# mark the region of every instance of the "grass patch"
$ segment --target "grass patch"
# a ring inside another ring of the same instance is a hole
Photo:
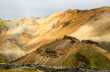
[[[67,66],[72,67],[76,67],[77,65],[77,61],[75,57],[75,54],[72,54],[69,56],[68,57],[62,64],[62,66],[66,66],[69,67]]]
[[[1,19],[0,20],[0,29],[4,29],[8,27],[5,25],[5,21]]]
[[[1,55],[0,56],[0,63],[6,63],[6,59]]]
[[[109,60],[103,55],[99,53],[95,50],[96,49],[89,46],[84,46],[82,47],[81,47],[79,52],[75,54],[72,54],[69,56],[68,57],[62,64],[64,66],[68,66],[72,67],[70,66],[75,67],[79,67],[82,66],[80,67],[84,66],[82,67],[93,68],[103,69],[106,68],[110,68],[110,60]]]
[[[80,50],[80,54],[84,56],[88,59],[89,63],[87,66],[91,68],[110,68],[110,60],[109,60],[103,55],[97,52],[96,51],[94,48],[88,47],[84,47],[86,48],[81,48]]]

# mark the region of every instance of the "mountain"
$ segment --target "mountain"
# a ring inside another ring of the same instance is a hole
[[[20,58],[12,62],[12,63],[23,64],[38,64],[51,66],[66,67],[73,67],[84,66],[88,67],[103,68],[110,68],[110,57],[107,56],[108,52],[108,51],[105,50],[100,47],[99,47],[98,43],[94,42],[88,40],[80,41],[77,39],[72,37],[66,36],[65,35],[63,39],[58,39],[48,44],[42,46],[35,51]]]
[[[110,57],[109,58],[110,44],[110,36],[109,38],[110,30],[110,8],[108,7],[100,7],[102,8],[98,8],[89,10],[72,10],[70,9],[63,12],[58,12],[46,17],[40,18],[35,17],[31,18],[24,18],[9,20],[0,20],[0,53],[1,57],[5,57],[2,59],[5,59],[8,64],[9,62],[16,63],[21,63],[26,64],[28,63],[43,64],[55,66],[80,66],[80,61],[83,61],[82,58],[83,57],[84,57],[84,65],[89,66],[93,66],[101,68],[105,67],[109,67],[109,63]],[[104,64],[101,62],[105,62]],[[90,43],[90,44],[88,43],[89,41]],[[65,38],[66,35],[66,40]],[[74,40],[75,38],[75,42]],[[95,46],[94,44],[95,42]],[[97,44],[98,42],[98,46]],[[80,59],[81,56],[81,60]],[[61,60],[62,58],[62,62]]]

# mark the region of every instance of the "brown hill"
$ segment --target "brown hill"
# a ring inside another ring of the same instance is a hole
[[[70,36],[75,37],[80,40],[90,40],[98,42],[101,47],[99,49],[98,47],[99,52],[97,53],[100,53],[100,49],[103,51],[101,48],[103,48],[107,50],[107,55],[103,54],[108,60],[109,58],[109,53],[110,45],[109,47],[110,39],[109,35],[110,29],[110,8],[108,7],[101,7],[103,8],[99,8],[88,10],[71,10],[71,9],[64,12],[54,13],[54,14],[44,18],[24,18],[12,20],[1,20],[0,31],[1,29],[0,38],[1,36],[0,43],[0,54],[4,56],[9,61],[7,62],[12,61],[22,57],[23,56],[23,61],[19,60],[23,63],[25,63],[25,58],[24,56],[28,56],[33,58],[32,60],[37,60],[32,57],[36,56],[36,51],[38,52],[41,47],[46,48],[43,46],[50,44],[54,45],[53,41],[54,42],[56,41],[56,45],[51,48],[54,49],[53,47],[58,47],[57,46],[61,41],[62,46],[63,50],[67,53],[64,54],[68,55],[71,50],[68,50],[68,48],[63,47],[63,45],[65,45],[66,40],[63,40],[63,37],[66,35]],[[46,62],[44,61],[38,62],[40,61],[40,57],[39,60],[35,62],[33,61],[31,61],[27,58],[29,61],[27,62],[26,60],[26,63],[41,63],[41,64]],[[50,65],[52,64],[52,65],[56,63],[53,58],[49,58],[49,60],[47,59],[48,64],[47,62],[48,65],[50,60]],[[67,42],[70,47],[69,49],[74,49],[71,45],[71,41],[69,39],[69,43]],[[83,46],[79,41],[78,46],[80,46],[80,44]],[[64,58],[64,56],[60,56],[62,57],[58,59]],[[54,63],[51,63],[52,60]],[[77,48],[81,48],[83,47],[79,47]],[[52,56],[53,57],[54,57],[53,53]],[[40,56],[41,58],[42,60],[42,56]],[[75,47],[76,51],[77,49]],[[55,52],[53,50],[51,51]],[[79,49],[78,53],[80,51]],[[43,54],[42,51],[41,54]],[[58,40],[57,42],[56,39]],[[62,54],[62,49],[61,52]],[[55,60],[57,59],[56,57]],[[72,45],[73,46],[74,46],[73,44]],[[47,45],[46,47],[48,47]],[[66,60],[65,58],[64,60]],[[84,45],[85,47],[85,44]],[[50,48],[50,45],[49,46]],[[94,47],[93,48],[94,50]],[[69,52],[66,52],[67,51]],[[44,54],[45,56],[45,53]],[[48,57],[48,54],[47,55]],[[38,56],[39,58],[39,55]]]
[[[51,66],[62,67],[73,67],[82,66],[87,67],[104,68],[110,68],[110,57],[107,56],[108,52],[108,51],[105,50],[100,47],[99,47],[98,43],[91,41],[88,40],[80,41],[77,39],[72,37],[66,36],[62,39],[59,39],[52,42],[48,44],[42,46],[38,49],[35,51],[20,58],[16,60],[11,62],[11,63],[24,64],[38,64]]]

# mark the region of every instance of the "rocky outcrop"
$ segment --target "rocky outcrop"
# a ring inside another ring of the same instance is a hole
[[[77,67],[81,66],[82,67],[99,68],[110,68],[110,61],[108,55],[107,57],[108,52],[100,47],[97,42],[91,41],[89,40],[81,41],[73,37],[67,36],[63,36],[65,37],[61,39],[57,39],[57,40],[44,45],[32,52],[16,60],[11,62],[11,63],[24,64],[38,64],[50,66],[54,66],[58,67],[56,66],[71,67]],[[102,63],[103,62],[105,63]]]

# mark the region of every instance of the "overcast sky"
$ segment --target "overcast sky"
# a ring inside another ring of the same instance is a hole
[[[65,9],[88,9],[104,6],[110,6],[110,0],[0,0],[0,17],[3,18],[8,18],[6,19],[14,18],[23,17],[27,17],[36,16],[34,17],[41,16],[47,16],[55,12],[67,10]]]

